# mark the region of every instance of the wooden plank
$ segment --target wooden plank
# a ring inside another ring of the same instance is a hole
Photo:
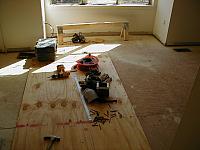
[[[106,25],[110,25],[108,26],[113,25],[122,25],[123,27],[123,24],[128,24],[128,21],[121,21],[117,22],[96,22],[82,23],[67,24],[60,25],[56,27],[62,27],[63,29],[63,30],[78,29],[83,28],[81,29],[86,28],[96,27],[104,25],[104,26]]]
[[[128,33],[129,35],[128,30],[129,26],[128,23],[124,23],[124,28],[123,26],[124,30],[124,34],[123,38],[124,36],[124,41],[127,41],[128,39]]]
[[[87,106],[91,109],[94,109],[100,112],[100,116],[111,110],[116,110],[122,114],[122,116],[116,115],[116,117],[112,118],[110,122],[107,121],[105,124],[99,124],[102,126],[92,126],[92,123],[88,122],[80,98],[75,82],[73,77],[75,73],[81,81],[85,76],[80,72],[72,73],[69,79],[61,80],[49,80],[48,76],[49,76],[53,73],[36,73],[34,74],[30,72],[28,78],[19,115],[17,129],[14,138],[12,149],[15,150],[27,150],[45,149],[48,143],[43,141],[43,137],[47,135],[55,135],[61,137],[61,141],[53,146],[55,150],[61,150],[65,149],[70,150],[108,150],[112,149],[121,150],[142,150],[140,149],[149,150],[150,148],[149,144],[146,138],[132,106],[124,89],[110,58],[106,54],[98,55],[100,61],[99,63],[100,69],[102,73],[107,73],[111,76],[113,80],[110,87],[110,99],[118,99],[118,103],[109,104],[91,104]]]
[[[64,43],[63,39],[64,37],[63,33],[64,35],[63,31],[63,28],[64,27],[61,26],[57,27],[58,33],[57,40],[58,38],[58,44],[61,45]]]

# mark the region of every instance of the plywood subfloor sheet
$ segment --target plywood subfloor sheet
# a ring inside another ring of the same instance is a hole
[[[100,111],[100,116],[106,117],[110,120],[103,123],[99,123],[96,125],[88,121],[82,104],[80,98],[73,76],[77,76],[80,80],[84,79],[84,75],[79,72],[72,73],[70,78],[62,80],[51,80],[47,77],[52,76],[52,72],[32,73],[30,70],[28,77],[20,111],[13,143],[12,148],[14,150],[45,150],[49,143],[43,140],[43,137],[49,135],[53,135],[61,137],[61,142],[53,144],[53,149],[58,150],[126,150],[149,150],[150,148],[149,144],[146,138],[125,91],[110,58],[106,54],[98,55],[100,61],[99,65],[101,73],[108,73],[112,78],[110,89],[110,99],[115,99],[119,102],[110,104],[98,104],[98,103],[87,105],[92,110]],[[112,114],[107,115],[107,113],[113,111]],[[92,115],[93,119],[96,116]]]

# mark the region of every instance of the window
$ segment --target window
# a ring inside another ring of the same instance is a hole
[[[73,4],[88,5],[118,5],[123,4],[121,5],[125,4],[129,5],[131,4],[135,4],[150,5],[152,0],[51,0],[52,4]]]

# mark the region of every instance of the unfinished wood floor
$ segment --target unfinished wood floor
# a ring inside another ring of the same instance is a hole
[[[98,54],[99,62],[99,68],[102,73],[108,73],[112,80],[110,87],[110,93],[109,95],[110,99],[115,99],[119,102],[110,104],[91,104],[87,106],[91,109],[99,112],[99,115],[111,120],[101,123],[96,124],[89,122],[85,114],[74,79],[75,76],[82,80],[85,78],[85,75],[79,71],[72,73],[68,79],[60,80],[51,80],[47,78],[53,74],[53,72],[46,72],[29,71],[29,73],[17,123],[17,126],[12,147],[13,150],[25,150],[46,149],[48,143],[44,141],[43,137],[53,135],[61,137],[61,141],[57,144],[55,144],[54,149],[59,150],[65,149],[70,150],[108,150],[112,149],[119,150],[123,149],[126,150],[142,150],[140,149],[150,150],[149,144],[145,136],[131,104],[122,85],[117,73],[108,55],[104,53],[105,54]],[[77,55],[69,55],[55,62],[55,69],[58,64],[69,65],[79,57],[83,57],[87,54],[79,54]],[[121,117],[116,113],[108,113],[114,110],[120,113]],[[94,119],[95,116],[90,115]]]
[[[125,42],[117,37],[103,37],[106,43],[115,44],[122,44],[119,46],[109,51],[110,56],[128,95],[134,107],[141,124],[153,150],[168,150],[172,142],[186,104],[195,77],[200,63],[200,47],[189,47],[193,51],[189,53],[179,53],[172,51],[173,47],[165,47],[161,44],[152,36],[131,36],[129,41]],[[16,120],[18,115],[19,107],[20,106],[27,74],[26,74],[6,77],[5,76],[0,78],[0,108],[0,127],[11,127],[16,124]],[[2,150],[9,150],[12,139],[14,129],[10,130],[0,130],[0,145]],[[13,63],[16,56],[15,54],[0,54],[0,65],[3,67]]]

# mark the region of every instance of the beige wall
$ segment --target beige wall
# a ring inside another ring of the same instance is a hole
[[[1,29],[1,23],[0,26],[0,52],[3,51],[4,51],[3,41]]]
[[[171,22],[167,39],[167,45],[191,44],[200,44],[200,1],[198,0],[175,0],[173,8],[173,12],[171,18]]]
[[[156,37],[164,44],[166,43],[168,31],[169,26],[170,22],[171,14],[173,6],[174,0],[158,0],[157,7],[156,15],[155,20],[154,28],[153,32]]]
[[[46,1],[46,21],[55,27],[55,32],[57,27],[54,26],[58,25],[69,23],[86,22],[96,22],[111,21],[115,21],[124,20],[129,21],[130,25],[129,29],[131,33],[132,32],[147,33],[152,33],[154,24],[154,21],[156,9],[156,5],[152,6],[145,6],[141,7],[137,6],[135,7],[109,6],[72,6],[74,7],[68,6],[60,6],[50,5],[49,1]],[[105,32],[109,31],[113,32],[117,32],[121,31],[117,28],[103,28],[103,27],[100,29],[96,29],[88,30],[85,32]],[[158,0],[155,0],[155,5],[157,1]]]
[[[3,38],[5,43],[5,47],[8,49],[11,48],[32,47],[35,45],[35,41],[39,38],[43,36],[42,25],[41,9],[40,0],[0,0],[0,11],[1,25],[3,34]]]
[[[4,50],[3,41],[2,33],[1,24],[1,19],[2,21],[1,16],[1,14],[0,15],[0,52]],[[0,0],[0,8],[2,4],[2,1]],[[1,9],[0,12],[1,13]]]

